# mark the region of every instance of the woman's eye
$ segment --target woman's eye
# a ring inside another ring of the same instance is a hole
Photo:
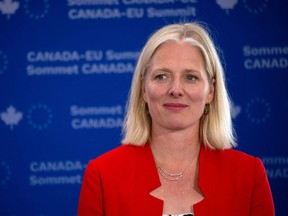
[[[162,74],[158,74],[160,75],[156,75],[155,78],[155,79],[159,80],[163,80],[167,78],[166,75]]]
[[[194,75],[187,75],[187,79],[192,81],[197,80],[197,77]]]

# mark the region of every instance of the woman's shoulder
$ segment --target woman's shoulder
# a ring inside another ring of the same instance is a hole
[[[252,161],[258,158],[250,154],[244,152],[240,150],[234,149],[230,149],[218,150],[208,149],[204,147],[203,146],[202,154],[207,155],[207,157],[210,157],[218,160],[222,160],[237,161],[237,160]]]
[[[234,149],[224,149],[226,150],[222,150],[222,157],[227,159],[230,160],[239,160],[244,161],[242,160],[246,161],[250,161],[250,162],[255,160],[257,158],[251,154],[249,154],[240,150]]]
[[[200,159],[200,166],[201,172],[206,173],[207,176],[213,175],[218,176],[220,172],[223,178],[233,178],[249,182],[253,181],[257,181],[262,178],[266,176],[265,168],[262,162],[259,158],[252,155],[239,150],[234,149],[218,150],[210,150],[206,149],[202,151],[202,155]]]
[[[104,153],[100,155],[94,159],[90,161],[90,163],[95,164],[102,165],[102,164],[115,166],[115,165],[119,164],[119,165],[124,163],[127,164],[135,162],[135,160],[141,160],[141,158],[149,156],[150,147],[146,145],[145,146],[125,145],[121,145]]]
[[[215,166],[219,166],[219,167],[235,169],[247,171],[249,170],[253,172],[253,170],[263,170],[264,167],[262,161],[258,157],[251,155],[253,154],[246,153],[240,150],[234,149],[216,150],[212,150],[204,149],[202,152],[202,161],[206,161],[203,163],[215,164]]]
[[[136,175],[140,176],[145,174],[147,178],[147,173],[151,173],[151,168],[152,170],[154,165],[153,156],[150,147],[145,145],[143,147],[131,145],[122,145],[110,150],[103,154],[90,161],[87,166],[87,172],[98,173],[96,174],[102,176],[103,179],[108,178],[113,183],[115,179],[120,182],[125,181],[130,182]],[[113,178],[119,176],[123,177],[120,181],[119,178]],[[153,174],[149,174],[150,176]]]

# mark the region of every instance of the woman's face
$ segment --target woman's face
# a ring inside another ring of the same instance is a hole
[[[158,130],[168,130],[172,131],[188,129],[199,129],[199,125],[200,119],[203,114],[205,104],[209,103],[213,98],[214,90],[213,83],[210,85],[204,66],[204,60],[198,48],[184,43],[169,43],[161,46],[157,49],[152,58],[150,66],[143,80],[142,91],[145,102],[148,104],[149,113],[152,119],[152,127],[153,131]]]

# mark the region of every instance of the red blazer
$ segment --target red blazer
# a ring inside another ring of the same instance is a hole
[[[78,212],[78,216],[161,216],[163,212],[163,201],[151,196],[149,193],[160,186],[160,182],[155,162],[153,158],[151,149],[148,143],[144,147],[140,147],[129,145],[123,145],[89,162],[84,175],[79,201]],[[264,167],[259,159],[240,152],[235,150],[208,150],[202,146],[200,151],[199,166],[199,187],[204,196],[203,200],[193,206],[195,216],[274,216],[274,206],[271,192]]]

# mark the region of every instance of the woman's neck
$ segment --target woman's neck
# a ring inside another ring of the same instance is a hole
[[[200,146],[198,132],[192,133],[189,131],[181,130],[183,131],[179,131],[156,133],[152,134],[152,138],[150,143],[151,147],[154,157],[157,162],[164,163],[168,165],[178,164],[182,165],[194,158],[197,157],[200,149]]]

